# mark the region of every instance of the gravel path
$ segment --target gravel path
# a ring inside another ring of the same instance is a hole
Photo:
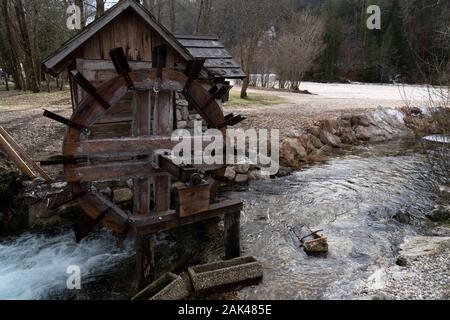
[[[336,117],[344,113],[361,113],[375,109],[380,106],[387,107],[401,107],[406,105],[406,100],[414,105],[422,105],[422,100],[426,97],[427,91],[426,87],[414,86],[400,87],[392,85],[346,84],[331,84],[309,83],[302,83],[301,89],[311,91],[312,95],[261,89],[249,89],[248,93],[257,93],[276,96],[285,99],[287,103],[274,106],[266,106],[256,105],[233,107],[226,107],[227,111],[248,117],[241,127],[252,128],[281,129],[282,136],[307,125],[319,118]],[[233,87],[234,92],[239,92],[241,87]]]
[[[70,117],[72,110],[70,99],[70,94],[68,91],[36,94],[19,92],[2,92],[0,94],[0,126],[4,127],[17,142],[20,145],[30,154],[33,159],[40,160],[53,155],[60,155],[62,151],[62,141],[66,127],[42,116],[44,109],[57,113],[65,117]],[[0,150],[0,173],[17,169]],[[44,168],[54,174],[58,173],[57,168]]]

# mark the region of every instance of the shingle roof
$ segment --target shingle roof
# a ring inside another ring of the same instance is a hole
[[[234,78],[241,79],[247,77],[238,63],[234,60],[232,56],[219,40],[218,36],[188,35],[175,35],[175,37],[182,46],[195,58],[206,58],[205,67],[211,76],[218,78]]]
[[[219,41],[217,37],[205,36],[175,36],[161,24],[157,21],[153,15],[139,3],[135,0],[125,0],[120,2],[107,11],[103,16],[87,26],[85,29],[62,45],[62,47],[43,61],[43,68],[52,75],[56,75],[63,71],[75,50],[81,46],[110,22],[124,11],[129,9],[133,10],[145,20],[173,49],[179,53],[181,57],[187,61],[196,58],[206,58],[205,69],[209,75],[215,78],[245,78],[246,76],[227,50],[223,46]]]

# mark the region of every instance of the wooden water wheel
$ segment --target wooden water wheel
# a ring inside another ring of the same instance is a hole
[[[136,234],[137,240],[138,263],[141,267],[142,279],[148,268],[142,265],[151,265],[150,258],[153,254],[143,239],[156,232],[222,215],[230,218],[226,220],[227,256],[232,257],[239,256],[239,218],[235,215],[240,213],[242,204],[238,201],[213,204],[211,200],[217,186],[224,176],[226,167],[222,166],[202,172],[193,167],[180,167],[174,164],[169,156],[170,150],[175,144],[171,140],[171,134],[175,128],[173,99],[176,93],[182,94],[210,128],[217,128],[225,135],[227,126],[241,122],[243,118],[231,115],[225,116],[216,100],[229,91],[229,87],[206,89],[196,81],[202,68],[204,61],[196,60],[189,62],[184,73],[173,69],[163,68],[164,61],[156,55],[156,68],[145,71],[131,71],[122,49],[113,49],[110,54],[118,73],[116,77],[94,88],[77,70],[72,72],[73,78],[88,94],[76,109],[71,119],[67,120],[49,112],[44,115],[69,125],[64,139],[62,163],[64,167],[64,174],[69,186],[67,197],[74,201],[86,215],[86,221],[76,228],[77,242],[86,236],[97,224],[101,223],[117,234],[123,236],[131,232]],[[131,136],[98,138],[95,133],[96,126],[109,111],[128,95],[132,96],[130,107],[133,115]],[[132,214],[128,214],[94,188],[94,183],[101,181],[110,181],[119,179],[132,181],[134,193]],[[171,183],[174,179],[184,184],[189,192],[185,192],[183,200],[187,203],[187,209],[192,215],[180,216],[179,208],[171,209]],[[206,199],[208,207],[206,211],[199,203],[205,203]],[[207,192],[203,195],[206,186]]]

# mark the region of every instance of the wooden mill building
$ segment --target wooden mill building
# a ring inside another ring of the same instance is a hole
[[[151,13],[135,0],[123,0],[71,39],[42,63],[45,71],[54,76],[64,71],[69,73],[74,114],[70,120],[47,111],[44,115],[69,126],[63,144],[62,166],[69,186],[65,195],[81,208],[88,220],[76,229],[77,240],[81,240],[100,222],[122,237],[130,233],[135,234],[139,287],[145,285],[154,274],[153,235],[159,232],[221,216],[225,217],[225,243],[227,259],[240,256],[239,221],[242,202],[234,200],[216,200],[215,193],[225,176],[226,166],[203,168],[177,166],[168,152],[174,146],[170,136],[176,128],[191,128],[194,120],[203,120],[205,126],[219,129],[224,135],[227,127],[243,121],[242,117],[223,113],[221,101],[231,88],[226,79],[244,79],[245,75],[237,63],[215,36],[173,35],[153,17]],[[96,183],[117,180],[132,184],[133,196],[133,210],[126,210],[120,207],[96,188]],[[63,204],[68,199],[60,199]]]

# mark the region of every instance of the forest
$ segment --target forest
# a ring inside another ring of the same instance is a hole
[[[143,0],[142,4],[168,29],[177,34],[216,34],[233,54],[247,74],[260,76],[250,77],[244,81],[243,87],[258,84],[265,87],[274,86],[298,91],[301,81],[307,80],[325,82],[416,83],[446,84],[449,80],[449,62],[450,2],[435,0],[260,0]],[[67,75],[62,75],[57,79],[51,79],[41,71],[40,62],[77,31],[66,28],[68,6],[74,4],[82,8],[81,25],[85,26],[103,15],[105,11],[117,2],[112,0],[0,0],[0,70],[10,75],[14,84],[6,82],[6,89],[30,90],[36,92],[54,87],[63,88]],[[381,9],[381,29],[369,30],[366,25],[369,14],[366,9],[371,5],[378,5]]]

